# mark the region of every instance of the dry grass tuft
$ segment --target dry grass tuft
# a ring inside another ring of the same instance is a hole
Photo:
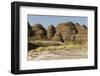
[[[36,49],[33,50],[40,51],[50,51],[54,50],[58,51],[56,50],[61,50],[74,49],[78,49],[87,48],[87,45],[79,45],[69,44],[71,45],[66,45],[54,46],[41,47],[39,47]]]

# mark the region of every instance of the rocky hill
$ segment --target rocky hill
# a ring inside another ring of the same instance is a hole
[[[58,41],[62,42],[73,41],[84,41],[82,42],[87,41],[87,30],[88,32],[86,25],[80,25],[79,23],[75,23],[75,24],[72,22],[66,22],[64,23],[60,23],[54,27],[54,25],[49,25],[47,29],[44,28],[43,25],[39,24],[36,24],[32,26],[31,27],[28,22],[28,26],[28,37],[32,38],[34,40],[47,40]]]
[[[47,30],[40,24],[36,24],[32,26],[31,29],[33,33],[34,34],[32,38],[35,40],[42,40],[47,39]]]

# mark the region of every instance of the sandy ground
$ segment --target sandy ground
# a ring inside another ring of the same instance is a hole
[[[48,51],[50,50],[46,51],[40,51],[42,52],[38,51],[40,52],[32,50],[28,52],[28,60],[51,60],[64,59],[76,59],[87,58],[88,56],[87,49],[85,48],[81,49],[74,49],[60,50],[56,50]]]

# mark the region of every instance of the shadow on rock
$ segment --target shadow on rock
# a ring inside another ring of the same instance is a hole
[[[37,45],[32,43],[28,43],[28,51],[30,51],[30,50],[38,48],[40,45]]]

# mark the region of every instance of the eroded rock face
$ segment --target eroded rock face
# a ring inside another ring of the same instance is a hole
[[[36,24],[32,26],[32,31],[35,33],[34,38],[34,39],[41,40],[48,38],[47,37],[47,32],[45,28],[40,24]]]
[[[32,28],[29,23],[28,21],[28,37],[30,37],[34,35],[34,32],[32,32]]]
[[[64,42],[62,36],[61,32],[56,32],[53,38],[52,39],[53,41],[57,41]]]
[[[56,31],[61,32],[62,36],[64,41],[68,41],[76,39],[75,38],[75,36],[78,32],[75,27],[75,25],[71,22],[66,23],[68,22],[64,23],[61,23],[56,26]]]
[[[79,25],[75,24],[75,28],[77,29],[78,33],[76,36],[76,40],[85,41],[87,41],[88,38],[87,37],[88,32],[87,31],[87,27],[84,25]]]
[[[88,38],[87,37],[87,33],[88,35],[87,31],[88,33],[87,26],[85,25],[81,25],[78,23],[73,24],[72,22],[64,22],[66,23],[62,23],[58,24],[55,28],[54,25],[49,25],[47,30],[40,24],[36,24],[32,26],[31,27],[28,22],[28,35],[30,38],[32,35],[34,41],[35,40],[49,40],[47,39],[51,40],[63,42],[72,41],[80,41],[84,42],[85,41],[86,42]]]
[[[54,25],[50,25],[48,26],[47,35],[48,39],[51,40],[56,32]]]

